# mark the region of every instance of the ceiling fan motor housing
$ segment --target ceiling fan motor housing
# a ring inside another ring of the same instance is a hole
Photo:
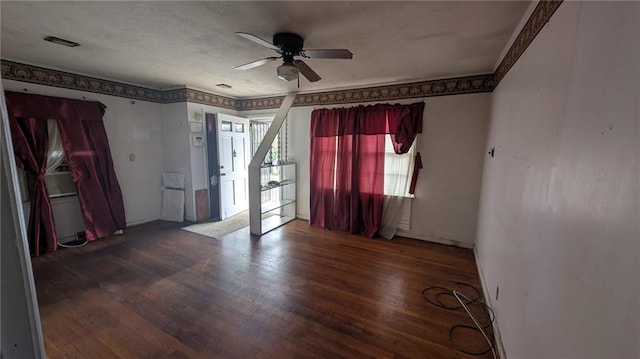
[[[244,32],[237,32],[236,34],[241,37],[277,52],[281,56],[275,57],[269,57],[234,67],[239,70],[248,70],[271,62],[282,58],[284,63],[277,68],[277,73],[279,78],[285,81],[291,81],[298,78],[301,73],[305,78],[311,82],[319,81],[322,78],[314,71],[301,59],[294,59],[295,56],[301,56],[305,58],[351,59],[353,55],[348,49],[320,49],[304,50],[304,39],[299,35],[294,33],[286,32],[277,33],[273,37],[273,44],[257,36]]]
[[[298,34],[284,32],[273,35],[273,44],[281,49],[282,53],[284,57],[284,62],[289,63],[293,61],[293,56],[297,56],[303,50],[304,42],[301,36],[297,35]]]

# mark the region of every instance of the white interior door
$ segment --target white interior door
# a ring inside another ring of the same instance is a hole
[[[228,115],[220,114],[218,122],[218,149],[220,168],[220,183],[221,219],[225,219],[240,212],[248,209],[248,184],[247,171],[250,153],[249,120],[242,118]]]

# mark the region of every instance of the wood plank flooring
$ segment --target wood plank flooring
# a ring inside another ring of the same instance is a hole
[[[260,238],[251,236],[247,227],[218,240],[181,230],[178,223],[158,222],[130,228],[123,235],[94,241],[81,248],[67,249],[32,259],[47,354],[52,358],[491,358],[490,353],[483,356],[470,356],[455,350],[448,329],[455,324],[472,324],[463,311],[449,311],[432,306],[422,298],[422,289],[428,286],[452,286],[452,282],[463,282],[481,288],[471,250],[406,239],[385,240],[360,237],[310,227],[306,221],[297,220]],[[464,333],[454,343],[473,350],[487,347],[478,333]]]

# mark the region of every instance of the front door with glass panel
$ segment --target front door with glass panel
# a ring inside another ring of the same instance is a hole
[[[227,218],[248,209],[248,186],[247,169],[250,157],[249,121],[246,119],[229,115],[219,114],[217,123],[218,127],[218,150],[220,170],[220,175],[219,179],[220,187],[220,197],[221,219]]]

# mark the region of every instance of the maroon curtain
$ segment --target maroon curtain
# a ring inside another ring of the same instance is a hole
[[[324,133],[337,133],[337,127],[332,128],[332,126],[337,126],[339,113],[335,112],[323,114],[324,121],[313,120],[314,116],[319,117],[316,113],[312,114],[310,150],[311,154],[310,163],[310,206],[314,215],[310,216],[310,220],[312,225],[322,228],[335,228],[334,206],[335,202],[334,190],[337,136],[319,136]],[[318,137],[313,135],[318,133]]]
[[[115,174],[108,142],[102,119],[106,107],[98,102],[77,100],[12,92],[5,92],[10,119],[21,118],[36,118],[46,126],[46,119],[56,119],[63,144],[77,189],[78,197],[82,210],[87,238],[91,240],[109,235],[119,229],[125,229],[125,216],[121,190]]]
[[[361,233],[371,237],[375,236],[380,228],[384,195],[384,150],[386,134],[392,134],[397,153],[404,153],[408,151],[417,133],[422,131],[422,115],[424,104],[420,103],[407,106],[380,104],[372,106],[361,106],[350,108],[326,109],[313,110],[311,119],[310,220],[311,225],[323,228]]]
[[[370,237],[375,236],[380,228],[384,195],[384,149],[385,141],[384,134],[378,135],[347,135],[338,137],[336,192],[336,207],[334,211],[337,223],[334,229],[346,231],[353,233],[362,233]]]
[[[414,159],[414,170],[412,176],[412,178],[410,184],[409,193],[411,194],[415,194],[415,191],[417,183],[419,172],[423,167],[421,156],[420,152],[417,152]]]
[[[13,118],[9,121],[16,164],[22,170],[29,175],[30,213],[28,228],[29,245],[31,254],[36,256],[45,251],[55,251],[57,247],[57,240],[49,196],[44,179],[47,167],[48,139],[47,121],[42,121],[35,118]]]
[[[111,235],[116,231],[126,227],[125,214],[121,190],[114,171],[108,140],[101,117],[87,116],[82,116],[76,119],[57,121],[64,150],[69,154],[68,159],[74,181],[77,187],[78,195],[84,218],[85,231],[88,241]]]
[[[400,105],[395,105],[388,109],[389,132],[393,141],[395,153],[400,154],[407,153],[414,141],[417,134],[422,132],[422,120],[424,109],[424,101],[406,106]]]
[[[389,115],[390,121],[398,121],[394,124],[390,124],[389,128],[396,128],[395,132],[391,132],[391,138],[393,142],[394,152],[398,154],[403,154],[408,152],[418,133],[422,133],[422,120],[424,109],[424,102],[414,103],[408,106],[403,106],[402,110],[398,109],[398,105],[392,110],[393,114]],[[423,168],[420,152],[417,152],[414,159],[414,166],[409,191],[410,194],[415,194],[415,191],[420,170]]]

